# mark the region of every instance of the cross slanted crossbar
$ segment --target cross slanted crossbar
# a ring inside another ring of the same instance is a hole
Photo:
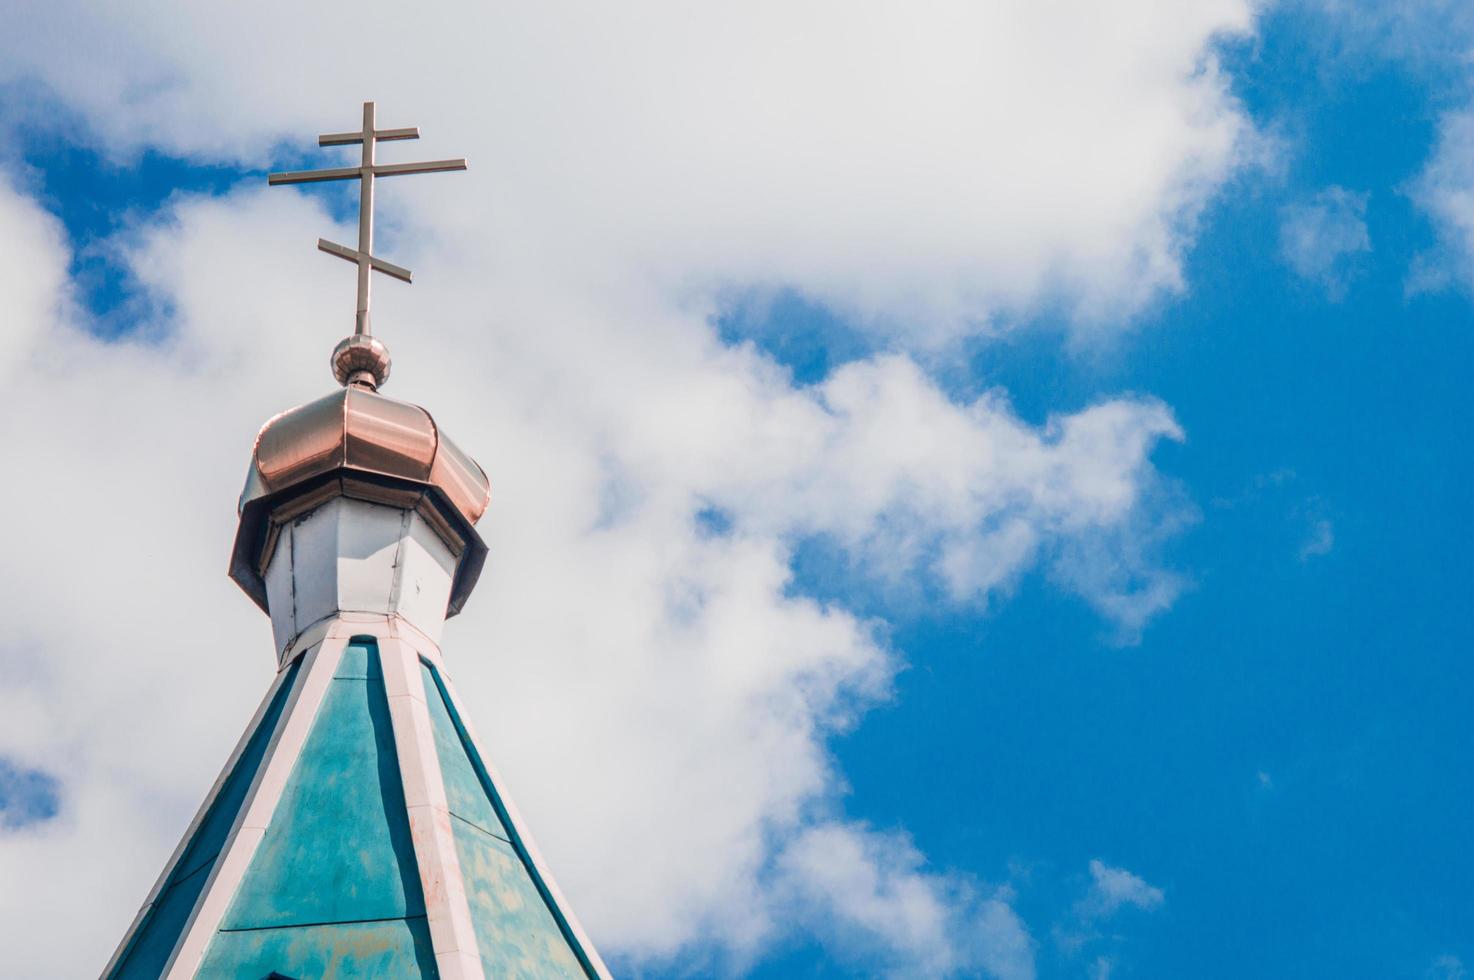
[[[362,130],[354,132],[319,135],[319,146],[362,145],[361,166],[306,171],[271,173],[267,179],[270,185],[357,179],[361,180],[358,248],[354,249],[322,239],[318,243],[319,250],[357,264],[358,272],[355,336],[372,337],[370,309],[371,293],[371,272],[376,270],[407,283],[412,282],[412,272],[373,255],[373,225],[374,181],[376,177],[466,170],[467,164],[465,158],[404,164],[379,164],[375,162],[375,147],[378,142],[414,139],[419,137],[419,128],[375,129],[375,102],[364,102]]]

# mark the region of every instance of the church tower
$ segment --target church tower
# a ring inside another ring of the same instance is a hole
[[[376,130],[373,103],[366,103],[362,131],[321,136],[321,145],[363,144],[361,167],[271,175],[272,184],[352,178],[361,180],[360,236],[357,250],[320,240],[319,248],[358,265],[358,306],[354,333],[334,350],[333,369],[342,389],[272,418],[256,436],[229,574],[271,618],[277,674],[233,753],[102,974],[106,978],[266,980],[270,978],[608,978],[608,972],[563,901],[473,732],[439,647],[444,620],[460,611],[475,584],[487,551],[474,526],[488,505],[488,478],[423,409],[379,394],[391,368],[388,352],[371,333],[369,284],[374,269],[408,281],[410,273],[372,255],[373,190],[375,177],[466,168],[464,160],[382,166],[373,159],[376,141],[416,138],[415,129]]]

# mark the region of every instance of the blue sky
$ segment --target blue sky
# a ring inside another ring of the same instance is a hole
[[[901,697],[838,745],[859,811],[881,824],[904,819],[934,860],[990,869],[1020,862],[1020,908],[1056,914],[1082,886],[1071,872],[1099,853],[1165,889],[1164,909],[1120,924],[1123,971],[1135,976],[1431,977],[1439,956],[1474,957],[1469,822],[1474,786],[1467,763],[1471,698],[1468,541],[1474,539],[1467,499],[1474,420],[1465,408],[1474,348],[1469,296],[1456,290],[1407,296],[1408,266],[1435,238],[1405,191],[1430,152],[1440,84],[1398,63],[1328,65],[1304,36],[1318,25],[1293,16],[1269,18],[1257,50],[1234,52],[1237,87],[1257,119],[1288,119],[1300,142],[1281,179],[1251,177],[1209,209],[1189,264],[1190,294],[1153,314],[1110,356],[1070,356],[1046,333],[978,353],[973,380],[1004,386],[1025,417],[1036,418],[1123,389],[1154,393],[1173,406],[1189,436],[1186,445],[1162,447],[1158,463],[1197,503],[1201,521],[1173,545],[1173,562],[1195,586],[1133,646],[1113,647],[1090,611],[1031,580],[990,617],[912,615],[896,636],[916,665],[900,679]],[[1339,303],[1294,275],[1278,255],[1282,207],[1333,183],[1368,195],[1366,219],[1372,246]],[[1040,975],[1075,975],[1079,964],[1045,956]],[[770,975],[812,965],[800,953]]]
[[[957,403],[999,392],[1030,427],[1129,395],[1166,404],[1186,438],[1154,443],[1158,523],[1133,543],[1184,587],[1138,631],[1106,617],[1041,561],[980,598],[954,602],[935,578],[920,573],[899,589],[856,571],[857,559],[834,534],[788,534],[793,578],[784,591],[869,621],[898,666],[893,692],[824,742],[843,789],[820,800],[851,825],[907,838],[949,885],[1002,896],[1028,928],[1038,977],[1461,977],[1474,959],[1471,738],[1470,509],[1474,308],[1456,248],[1418,190],[1447,118],[1471,98],[1457,13],[1433,4],[1422,15],[1380,22],[1349,7],[1291,5],[1262,11],[1251,36],[1214,41],[1231,92],[1261,137],[1262,161],[1239,167],[1206,197],[1181,250],[1182,288],[1160,290],[1101,335],[1069,303],[1032,302],[1008,311],[1009,327],[918,347],[816,288],[731,277],[705,317],[721,344],[770,357],[802,392],[848,365],[903,350]],[[111,343],[170,315],[158,288],[142,289],[119,242],[165,217],[181,196],[225,198],[265,171],[253,160],[159,144],[113,159],[89,125],[16,108],[35,89],[0,88],[16,138],[1,160],[23,190],[59,219],[72,246],[68,267],[90,328]],[[610,961],[633,976],[687,976],[721,965],[759,977],[872,975],[881,962],[841,922],[777,934],[754,954],[618,943]],[[0,828],[56,820],[68,798],[47,767],[0,755]],[[718,502],[696,513],[706,535],[739,537],[745,525]],[[1130,872],[1130,897],[1112,901],[1092,867]],[[1299,220],[1309,221],[1311,256],[1294,252]],[[334,217],[352,213],[331,189],[318,198]],[[271,163],[300,162],[279,144]]]
[[[1469,487],[1474,418],[1464,407],[1474,361],[1474,316],[1464,291],[1408,296],[1408,269],[1436,238],[1407,189],[1431,151],[1444,86],[1462,87],[1462,70],[1427,78],[1427,66],[1328,59],[1309,37],[1325,26],[1306,16],[1269,17],[1257,46],[1231,51],[1237,90],[1258,120],[1284,120],[1298,141],[1283,175],[1252,176],[1209,208],[1188,266],[1190,294],[1157,310],[1108,355],[1068,353],[1048,326],[1013,343],[982,345],[963,383],[1003,386],[1024,417],[1038,420],[1123,389],[1153,393],[1173,406],[1190,438],[1159,450],[1159,464],[1197,502],[1199,523],[1172,545],[1172,560],[1195,584],[1134,646],[1115,646],[1091,611],[1032,579],[988,617],[910,610],[894,641],[912,657],[895,702],[838,744],[858,812],[880,825],[904,822],[933,860],[973,868],[1018,867],[1019,908],[1057,917],[1085,887],[1078,869],[1100,854],[1165,888],[1165,907],[1133,918],[1092,951],[1121,956],[1124,976],[1425,977],[1474,958],[1474,856],[1467,846],[1474,786],[1468,765],[1471,670]],[[1283,209],[1330,184],[1364,193],[1371,246],[1339,302],[1293,273],[1279,252]],[[833,322],[795,302],[760,329],[764,344],[801,374],[823,370]],[[774,964],[763,975],[846,975],[809,949]],[[1041,976],[1078,976],[1082,964],[1062,952],[1042,957]]]

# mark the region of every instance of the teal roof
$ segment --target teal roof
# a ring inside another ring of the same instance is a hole
[[[438,674],[430,664],[421,665],[452,822],[457,854],[471,909],[480,954],[487,977],[530,978],[596,975],[515,832],[499,795]]]
[[[271,821],[204,960],[200,976],[257,980],[274,970],[295,977],[399,975],[434,975],[433,956],[406,810],[378,650],[371,642],[347,646]]]
[[[378,647],[372,639],[356,638],[344,651],[269,824],[204,955],[197,977],[259,980],[274,973],[296,978],[435,977],[437,972],[410,830]],[[452,820],[454,842],[485,974],[489,978],[540,978],[598,976],[527,851],[437,671],[423,662],[421,674]],[[175,947],[241,807],[297,678],[294,664],[246,747],[112,976],[157,978]]]
[[[148,911],[110,977],[116,980],[156,980],[162,973],[196,903],[240,809],[296,680],[301,660],[293,662],[241,754],[169,876],[157,899]]]

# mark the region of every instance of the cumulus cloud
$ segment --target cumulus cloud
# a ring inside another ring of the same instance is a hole
[[[1128,870],[1108,865],[1098,859],[1092,859],[1088,866],[1090,881],[1084,893],[1073,906],[1069,916],[1055,925],[1053,935],[1056,944],[1068,957],[1091,955],[1088,974],[1101,979],[1111,977],[1120,961],[1126,938],[1117,930],[1106,926],[1126,908],[1149,912],[1159,909],[1165,901],[1165,892]]]
[[[484,335],[452,311],[477,307],[475,291],[429,288],[421,296],[437,329],[402,333],[397,395],[424,400],[493,473],[495,505],[483,525],[494,554],[471,609],[451,626],[446,643],[466,697],[580,913],[613,954],[652,961],[710,948],[750,957],[786,927],[803,848],[793,852],[782,889],[768,875],[786,841],[805,840],[811,807],[838,799],[840,783],[824,741],[885,693],[897,660],[866,620],[791,592],[790,548],[807,535],[829,534],[857,556],[885,554],[880,541],[901,541],[912,573],[943,575],[941,556],[988,546],[995,526],[1018,523],[1039,546],[1000,553],[998,576],[952,578],[959,602],[997,588],[1076,536],[1146,520],[1151,445],[1177,428],[1157,402],[1113,401],[1033,430],[995,398],[952,402],[904,357],[854,363],[817,388],[800,389],[749,347],[723,347],[701,317],[666,312],[678,325],[550,300],[539,313],[513,284],[501,284],[521,328]],[[5,368],[9,396],[28,410],[8,416],[4,434],[17,458],[46,461],[48,493],[10,484],[11,506],[33,516],[14,536],[1,584],[14,599],[16,644],[5,651],[0,752],[62,778],[65,802],[57,819],[0,842],[3,877],[37,884],[1,897],[14,921],[88,893],[74,912],[91,930],[59,965],[42,929],[11,953],[38,976],[102,959],[229,746],[269,670],[267,625],[215,569],[229,550],[234,493],[255,426],[274,410],[323,389],[321,328],[340,306],[317,272],[278,245],[322,230],[329,217],[299,197],[247,191],[224,200],[193,200],[132,238],[129,268],[171,313],[166,340],[101,341],[52,316]],[[942,919],[958,962],[1024,962],[1027,946],[1006,934],[1006,900],[996,895]],[[918,945],[904,933],[883,933],[901,973]],[[712,534],[696,517],[715,503],[731,515],[726,531]],[[863,856],[883,853],[891,838],[864,837]],[[874,873],[896,881],[904,852]],[[232,289],[241,277],[272,284],[269,290]],[[408,319],[389,298],[387,319]],[[469,367],[458,351],[483,352]]]
[[[1425,972],[1425,976],[1430,980],[1463,980],[1467,975],[1467,971],[1462,960],[1457,956],[1450,954],[1437,956]]]
[[[1235,165],[1247,127],[1211,57],[1215,37],[1249,28],[1247,4],[1078,5],[1048,18],[1033,6],[632,8],[423,9],[388,33],[368,15],[168,5],[127,12],[33,5],[0,40],[0,70],[44,83],[111,153],[143,149],[259,164],[271,142],[351,126],[358,99],[379,94],[385,124],[421,123],[428,157],[468,152],[473,173],[385,187],[384,252],[418,271],[414,289],[378,288],[375,320],[397,358],[390,395],[425,403],[492,474],[491,560],[467,612],[448,627],[445,646],[461,690],[566,892],[602,949],[623,964],[758,957],[791,929],[861,937],[898,976],[939,970],[1028,977],[1033,946],[1006,893],[956,870],[929,868],[910,840],[843,819],[843,781],[826,743],[886,696],[902,655],[885,644],[885,623],[804,595],[793,583],[792,554],[804,541],[829,540],[856,577],[922,588],[930,601],[985,607],[1037,569],[1129,633],[1169,604],[1181,584],[1156,553],[1189,512],[1150,462],[1155,445],[1182,436],[1169,408],[1150,398],[1119,397],[1031,426],[995,391],[964,398],[941,390],[910,354],[1017,312],[1064,301],[1084,325],[1113,321],[1174,288],[1193,217]],[[0,835],[0,893],[11,967],[27,976],[82,975],[104,961],[267,684],[269,628],[222,574],[251,437],[264,418],[327,388],[326,352],[351,323],[351,275],[311,251],[316,237],[340,235],[319,198],[244,188],[220,199],[179,197],[106,244],[147,300],[138,331],[104,342],[68,301],[68,247],[55,222],[24,195],[0,184],[0,298],[14,314],[0,343],[0,374],[15,410],[0,419],[7,452],[39,473],[0,488],[17,523],[0,576],[12,608],[0,661],[0,756],[61,780],[57,817]],[[712,325],[730,288],[793,287],[886,336],[892,353],[862,358],[805,387],[749,343],[724,344]],[[66,921],[69,940],[60,951],[48,924]]]
[[[6,229],[5,262],[0,271],[0,299],[6,312],[6,325],[0,332],[0,363],[18,367],[31,357],[39,335],[60,317],[67,298],[64,288],[68,256],[65,238],[59,223],[43,211],[30,199],[16,192],[0,172],[0,225]]]
[[[1443,288],[1452,285],[1474,290],[1474,108],[1448,112],[1442,117],[1433,154],[1411,187],[1412,198],[1430,218],[1438,232],[1440,245],[1437,251],[1422,256],[1409,275],[1408,288],[1414,292]]]
[[[925,869],[923,857],[904,836],[881,834],[860,825],[826,822],[805,829],[788,844],[778,859],[779,888],[793,890],[796,909],[824,909],[827,915],[814,917],[813,928],[836,935],[838,948],[866,964],[866,973],[896,976],[935,977],[984,974],[1004,980],[1033,980],[1033,941],[1012,907],[1007,889],[989,889],[955,875],[938,874]]]
[[[1299,548],[1298,557],[1302,562],[1307,561],[1311,558],[1329,554],[1335,546],[1334,526],[1330,520],[1321,518],[1313,521],[1308,535]]]
[[[794,287],[889,335],[935,343],[1027,313],[1040,301],[1065,305],[1083,322],[1116,324],[1155,298],[1182,288],[1181,259],[1199,210],[1242,161],[1253,133],[1213,55],[1217,39],[1250,31],[1254,5],[1247,0],[1138,0],[1106,7],[1078,0],[1045,8],[1033,3],[761,3],[693,8],[684,3],[421,5],[408,21],[388,6],[342,10],[279,3],[220,9],[176,0],[138,10],[61,2],[30,7],[0,41],[0,79],[38,78],[79,113],[107,151],[124,155],[148,144],[176,153],[264,164],[266,147],[354,124],[359,100],[377,95],[387,124],[420,123],[440,156],[467,152],[485,185],[476,195],[411,187],[393,192],[443,227],[474,229],[497,264],[585,266],[586,275],[697,290],[734,284]]]
[[[1307,199],[1287,205],[1281,211],[1280,242],[1281,257],[1298,276],[1323,288],[1330,299],[1338,301],[1343,298],[1350,280],[1356,271],[1355,258],[1371,251],[1371,244],[1365,218],[1367,197],[1333,185]]]
[[[1345,70],[1364,74],[1368,59],[1397,59],[1403,68],[1434,78],[1440,70],[1466,63],[1470,41],[1474,36],[1474,10],[1459,0],[1410,0],[1392,4],[1368,3],[1363,0],[1297,0],[1285,6],[1309,11],[1322,16],[1308,41],[1320,47],[1319,54]]]
[[[1089,865],[1091,880],[1089,889],[1078,907],[1081,917],[1090,920],[1103,920],[1111,917],[1123,908],[1130,907],[1148,911],[1158,908],[1164,901],[1163,890],[1149,884],[1140,877],[1125,869],[1109,866],[1094,858]]]

